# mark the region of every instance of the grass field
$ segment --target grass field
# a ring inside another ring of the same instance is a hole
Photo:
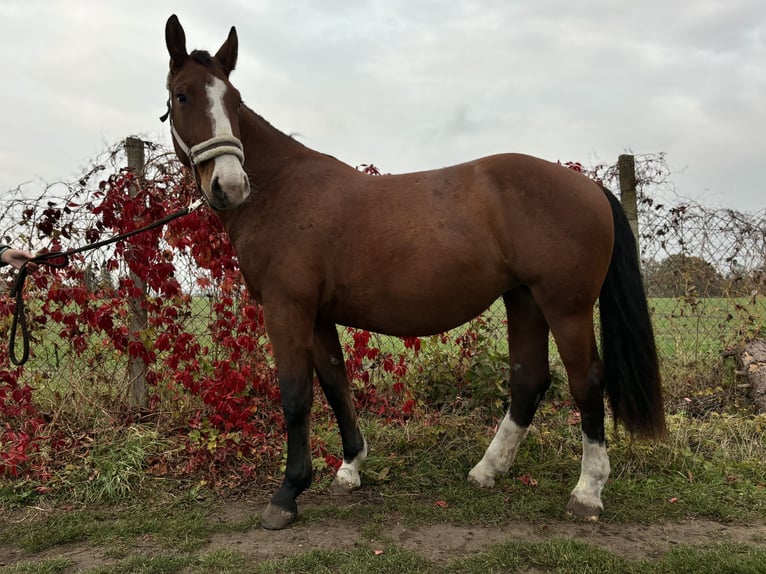
[[[766,333],[766,298],[760,297],[756,299],[738,298],[706,298],[697,300],[694,304],[678,299],[668,298],[650,300],[658,349],[661,357],[687,363],[718,357],[731,346],[741,342],[744,337]]]
[[[703,300],[692,305],[672,298],[651,300],[668,400],[670,435],[667,441],[654,444],[635,442],[611,427],[608,434],[612,473],[603,495],[606,509],[597,525],[568,518],[563,509],[579,474],[581,447],[578,419],[571,410],[561,368],[552,345],[552,360],[557,381],[543,405],[509,475],[489,491],[474,490],[464,478],[492,437],[491,421],[502,412],[507,350],[501,303],[494,306],[487,321],[473,323],[481,352],[462,365],[463,387],[484,392],[472,406],[451,395],[460,346],[455,340],[466,328],[457,329],[444,344],[438,339],[425,340],[418,358],[399,339],[387,338],[378,345],[392,353],[405,353],[422,368],[409,370],[407,381],[422,398],[416,418],[395,424],[363,413],[363,426],[371,448],[360,493],[339,501],[323,493],[333,474],[318,464],[315,485],[303,496],[300,521],[285,533],[265,533],[258,526],[258,513],[277,486],[279,461],[272,461],[257,483],[233,479],[213,486],[193,477],[181,480],[146,472],[153,462],[177,447],[154,426],[102,427],[94,433],[95,417],[110,421],[109,401],[117,401],[120,389],[103,386],[123,376],[121,360],[99,357],[97,343],[89,351],[90,367],[78,366],[74,358],[60,351],[57,363],[27,369],[45,412],[82,427],[83,449],[46,482],[0,477],[0,573],[123,572],[477,572],[620,572],[766,573],[766,415],[752,415],[720,355],[733,341],[763,329],[764,301]],[[341,453],[335,422],[321,414],[315,422],[312,435],[332,452]],[[68,343],[49,333],[43,344],[49,358]],[[201,329],[210,305],[199,301],[191,321]]]
[[[690,363],[714,359],[731,346],[746,336],[764,332],[766,328],[766,297],[752,298],[703,298],[692,302],[677,298],[654,298],[649,301],[659,353],[663,361]],[[68,339],[60,337],[54,329],[44,329],[38,333],[37,340],[33,343],[36,356],[30,360],[30,370],[49,370],[59,367],[64,357],[68,354],[71,343]],[[502,354],[507,354],[506,328],[504,322],[506,318],[503,303],[499,298],[483,315],[486,322],[481,328],[487,339],[488,346]],[[210,299],[200,296],[192,299],[189,314],[185,321],[185,329],[199,337],[201,346],[216,347],[209,334],[208,323],[212,315]],[[394,337],[376,336],[375,342],[382,350],[396,354],[407,353],[401,340]],[[92,336],[87,347],[98,349],[102,340],[97,336]],[[465,331],[465,326],[452,330],[449,345],[454,345],[455,336]],[[29,306],[32,313],[36,313],[33,302]],[[550,348],[556,361],[555,345]],[[455,349],[446,348],[448,353]]]
[[[472,416],[447,416],[400,425],[383,425],[376,418],[365,417],[362,423],[372,451],[363,472],[363,489],[349,498],[336,499],[323,493],[331,474],[320,473],[313,488],[300,499],[302,511],[298,524],[279,534],[260,530],[257,515],[276,483],[250,484],[233,491],[213,491],[198,482],[178,482],[145,476],[116,504],[88,503],[88,490],[95,487],[86,480],[66,499],[38,497],[34,505],[13,503],[6,484],[0,532],[0,559],[7,573],[122,572],[170,573],[197,572],[476,572],[631,572],[758,573],[766,571],[766,449],[763,439],[766,418],[710,417],[704,421],[671,417],[671,440],[654,446],[635,442],[611,432],[610,450],[613,472],[604,492],[606,510],[598,525],[570,518],[562,511],[579,471],[579,429],[571,423],[566,409],[544,408],[509,475],[488,491],[475,490],[464,477],[490,439],[490,429]],[[333,425],[328,421],[314,429],[332,442]]]
[[[709,360],[718,356],[730,346],[741,341],[743,336],[762,333],[766,330],[766,297],[752,298],[702,298],[693,303],[677,298],[651,298],[649,302],[659,354],[665,361],[677,361],[686,363]],[[497,350],[508,353],[504,321],[506,317],[502,300],[497,300],[483,316],[487,321],[486,332],[492,334]],[[400,341],[394,338],[381,338],[382,346],[393,352],[402,352],[404,348]],[[460,333],[465,329],[461,327],[451,333]],[[596,326],[598,329],[598,317],[596,309]]]

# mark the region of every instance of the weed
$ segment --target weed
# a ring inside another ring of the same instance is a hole
[[[40,561],[23,561],[12,565],[2,569],[3,574],[56,574],[66,572],[72,565],[71,559],[63,558],[52,558]]]
[[[92,449],[88,456],[88,466],[90,470],[86,490],[81,496],[86,502],[97,503],[112,503],[128,499],[147,476],[145,471],[148,455],[162,443],[158,439],[157,433],[137,426],[132,426],[117,435],[111,444],[99,444]]]

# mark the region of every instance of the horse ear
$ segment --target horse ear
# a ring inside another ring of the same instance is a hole
[[[228,76],[235,67],[238,54],[238,41],[236,28],[232,26],[227,39],[215,55],[215,57],[222,65],[227,75]]]
[[[185,34],[180,22],[174,13],[169,18],[166,24],[165,32],[166,44],[171,60],[170,64],[171,68],[181,65],[188,56],[186,48],[186,43]]]

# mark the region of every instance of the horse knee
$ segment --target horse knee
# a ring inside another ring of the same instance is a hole
[[[286,378],[280,378],[279,384],[281,400],[284,414],[289,427],[291,420],[296,421],[308,417],[313,400],[313,386],[309,378]]]

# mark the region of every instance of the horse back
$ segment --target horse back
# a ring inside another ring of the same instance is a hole
[[[264,289],[278,289],[316,309],[317,316],[324,320],[396,335],[424,335],[452,328],[476,316],[501,295],[519,284],[532,285],[566,279],[573,274],[605,274],[611,254],[612,224],[611,210],[599,186],[584,176],[550,162],[519,154],[504,154],[432,171],[382,176],[367,176],[337,162],[317,161],[285,178],[280,186],[261,192],[272,195],[263,201],[257,218],[260,237],[251,245],[232,234],[246,281],[258,295]],[[582,295],[595,301],[601,282]]]

